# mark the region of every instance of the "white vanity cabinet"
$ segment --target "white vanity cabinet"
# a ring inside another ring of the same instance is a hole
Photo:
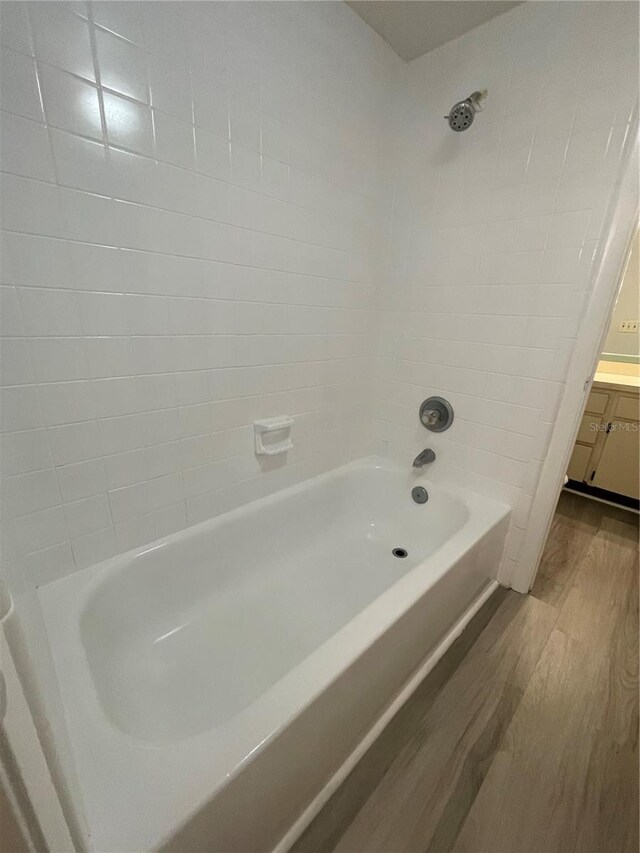
[[[640,476],[639,444],[640,440],[639,414],[640,400],[638,389],[632,386],[621,386],[613,383],[597,382],[590,393],[567,472],[570,479],[594,487],[636,499],[640,498],[639,480]]]

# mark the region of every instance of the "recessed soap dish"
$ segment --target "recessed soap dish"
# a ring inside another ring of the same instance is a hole
[[[293,443],[290,437],[290,433],[294,422],[293,418],[289,416],[280,416],[280,417],[255,421],[254,426],[255,450],[256,455],[264,455],[271,456],[283,454],[294,447]],[[264,441],[264,435],[282,433],[280,440],[265,444]]]

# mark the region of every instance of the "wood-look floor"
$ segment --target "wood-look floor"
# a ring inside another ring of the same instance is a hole
[[[635,516],[576,495],[562,494],[535,586],[530,596],[499,590],[388,726],[294,846],[295,853],[415,853],[638,853],[638,524]]]

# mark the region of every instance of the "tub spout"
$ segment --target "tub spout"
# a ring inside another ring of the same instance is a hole
[[[421,468],[426,464],[435,461],[436,457],[435,452],[431,449],[425,449],[418,454],[413,461],[413,467],[417,468]]]

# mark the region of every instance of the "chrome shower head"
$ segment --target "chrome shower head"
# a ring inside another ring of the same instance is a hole
[[[448,119],[449,127],[456,132],[461,132],[470,127],[473,122],[475,115],[475,111],[469,102],[466,100],[457,103],[453,106],[449,114],[446,118]]]
[[[454,104],[449,114],[445,118],[448,122],[450,128],[456,132],[461,132],[469,128],[474,120],[476,112],[482,110],[482,102],[486,96],[486,90],[475,92],[467,98]]]

